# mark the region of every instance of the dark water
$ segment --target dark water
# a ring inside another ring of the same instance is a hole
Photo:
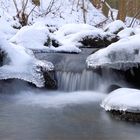
[[[105,112],[100,106],[101,101],[106,95],[102,93],[92,92],[94,91],[88,92],[73,92],[69,93],[59,92],[52,92],[30,88],[22,83],[18,82],[14,83],[8,83],[4,84],[1,88],[0,101],[0,140],[139,140],[140,132],[140,124],[125,122],[113,119],[110,115]]]

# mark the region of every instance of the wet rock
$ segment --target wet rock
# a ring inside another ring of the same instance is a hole
[[[52,46],[54,46],[56,48],[62,45],[58,40],[54,39],[52,39]]]
[[[57,81],[55,76],[55,72],[53,71],[47,71],[43,73],[43,74],[45,81],[45,88],[50,89],[57,89]]]
[[[108,111],[115,119],[127,121],[135,122],[139,122],[140,124],[140,113],[130,112],[122,111],[110,110],[112,111]]]
[[[89,35],[88,35],[83,38],[79,41],[84,47],[99,48],[107,47],[109,45],[115,42],[116,42],[120,39],[117,35],[108,33],[104,35],[93,36]]]
[[[110,85],[107,89],[107,93],[109,93],[119,88],[122,88],[118,85],[112,84],[114,85]]]
[[[132,86],[132,87],[140,89],[140,65],[137,66],[139,67],[134,67],[127,70],[125,71],[119,70],[115,71],[120,74],[124,77],[124,80],[128,83],[130,83],[128,84]]]

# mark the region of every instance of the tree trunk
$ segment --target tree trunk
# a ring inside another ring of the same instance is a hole
[[[119,7],[118,12],[117,19],[124,21],[125,21],[126,15],[126,0],[119,0],[120,4],[119,2]]]

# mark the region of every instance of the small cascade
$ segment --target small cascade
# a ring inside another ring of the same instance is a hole
[[[87,69],[86,60],[89,55],[97,50],[97,49],[90,48],[92,49],[83,48],[81,53],[77,54],[55,53],[43,53],[36,52],[35,54],[38,59],[42,60],[46,60],[51,62],[54,64],[55,68],[57,83],[58,90],[63,91],[87,91],[85,90],[92,91],[90,90],[106,92],[107,90],[110,86],[115,87],[127,87],[126,83],[123,81],[125,81],[122,74],[118,73],[110,69],[101,69],[94,71],[96,70],[91,69]]]
[[[100,72],[101,73],[90,70],[85,69],[81,72],[74,72],[62,71],[58,71],[57,70],[56,75],[58,86],[58,90],[65,91],[76,91],[91,90],[98,91],[107,92],[108,88],[113,85],[113,86],[115,85],[119,87],[126,87],[128,86],[127,83],[124,82],[123,77],[122,75],[119,75],[114,72],[110,70],[103,70]]]
[[[99,80],[101,79],[99,74],[89,70],[87,70],[86,69],[81,72],[68,72],[64,71],[66,72],[60,71],[56,72],[57,79],[58,85],[58,89],[61,90],[66,91],[70,91],[87,90],[97,90],[101,81]]]

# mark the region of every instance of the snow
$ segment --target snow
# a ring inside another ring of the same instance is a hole
[[[117,111],[125,111],[137,113],[140,112],[140,90],[127,88],[121,88],[119,89],[118,89],[112,92],[108,95],[107,96],[102,102],[101,105],[106,111],[116,110]]]
[[[83,24],[82,26],[82,28],[79,24],[79,28],[77,31],[77,28],[73,28],[72,32],[70,33],[69,31],[68,33],[66,28],[66,31],[65,30],[64,30],[62,34],[60,32],[60,36],[58,35],[59,29],[56,35],[53,37],[57,39],[55,40],[58,40],[62,46],[67,46],[71,45],[75,46],[75,50],[77,47],[77,49],[82,46],[84,45],[80,42],[83,41],[84,38],[88,36],[88,37],[93,38],[102,38],[102,40],[105,35],[105,32],[104,34],[103,30],[93,27],[90,31],[90,29],[85,30],[87,29],[83,29],[82,31]],[[80,31],[80,26],[81,28],[81,29]],[[67,31],[67,35],[66,34],[66,33]],[[85,47],[87,47],[86,45]],[[77,25],[78,27],[78,24]]]
[[[38,22],[38,20],[42,20],[43,21],[49,25],[58,25],[56,26],[60,27],[65,24],[72,23],[84,23],[83,12],[83,8],[82,10],[83,5],[82,4],[82,0],[55,0],[55,4],[52,7],[51,11],[46,15],[42,18],[36,19]],[[86,23],[88,24],[95,25],[106,19],[103,15],[100,10],[98,10],[94,7],[93,6],[89,0],[84,0],[85,4],[86,13],[85,11]],[[50,0],[49,1],[43,0],[41,0],[40,11],[40,12],[44,13],[47,11],[44,9],[48,9],[48,7]]]
[[[120,70],[125,70],[129,69],[133,67],[138,67],[138,66],[140,63],[140,44],[139,37],[140,39],[140,34],[138,34],[124,39],[122,39],[119,41],[110,45],[106,48],[100,50],[89,56],[86,61],[87,62],[87,66],[90,67],[94,68],[101,67],[106,67]]]
[[[121,20],[116,20],[112,22],[107,25],[106,26],[104,29],[106,31],[112,33],[117,33],[121,30],[127,27],[126,26]]]
[[[95,28],[95,27],[88,24],[84,24],[80,23],[82,24],[78,23],[80,24],[72,23],[70,24],[66,24],[63,26],[59,28],[59,30],[54,33],[54,34],[58,36],[58,35],[61,36],[65,36],[79,32],[85,30],[94,30],[98,28]]]
[[[11,43],[10,43],[3,38],[1,34],[0,43],[0,49],[5,52],[6,56],[4,58],[4,62],[2,66],[0,68],[0,79],[10,79],[15,78],[24,80],[30,82],[34,83],[37,87],[43,87],[44,85],[45,79],[44,81],[43,73],[41,70],[42,67],[44,71],[49,71],[53,70],[53,64],[49,62],[43,62],[38,60],[34,57],[32,52],[26,49],[21,46],[15,45]]]
[[[46,43],[44,42],[48,42],[49,36],[49,31],[47,27],[41,23],[40,24],[36,23],[38,24],[35,24],[31,26],[25,26],[20,29],[15,36],[14,36],[9,40],[13,43],[17,44],[26,48],[33,49],[44,49],[47,47],[43,45]]]
[[[44,24],[46,23],[38,22],[30,26],[25,26],[20,29],[15,36],[14,36],[9,40],[13,43],[29,49],[36,50],[45,50],[48,52],[68,52],[73,53],[71,52],[78,53],[82,51],[78,48],[84,45],[80,42],[87,36],[94,39],[95,38],[99,38],[103,40],[104,40],[104,37],[109,33],[105,33],[103,30],[87,24],[77,24],[75,23],[71,24],[67,24],[61,27],[60,28],[59,30],[53,33],[50,33],[48,27]],[[52,46],[52,40],[55,40],[59,42],[59,46],[55,48],[56,47]],[[46,46],[45,47],[45,42],[48,42]]]
[[[130,36],[135,35],[135,31],[134,28],[125,28],[124,30],[120,31],[117,35],[121,38],[125,38]]]
[[[135,34],[140,34],[140,27],[136,27],[134,28],[126,28],[121,31],[117,34],[120,38],[126,38],[130,36],[137,35]]]
[[[0,30],[3,35],[3,37],[4,35],[6,39],[10,39],[12,36],[16,34],[17,30],[12,27],[12,23],[8,22],[3,18],[0,18]]]

